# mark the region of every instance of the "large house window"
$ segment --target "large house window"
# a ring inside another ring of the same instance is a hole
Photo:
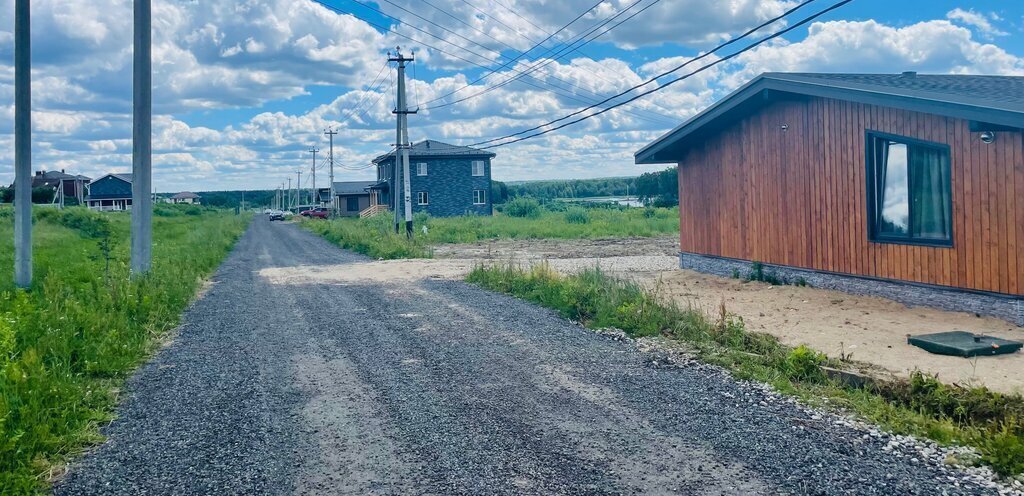
[[[486,190],[473,190],[473,203],[477,205],[481,205],[486,204]]]
[[[484,161],[472,161],[472,176],[484,176]]]
[[[427,192],[418,192],[417,197],[417,201],[418,205],[428,205],[428,196]]]
[[[427,176],[427,163],[417,163],[417,176]]]
[[[359,210],[359,198],[354,196],[352,197],[348,197],[346,201],[347,203],[346,208],[347,206],[347,211],[351,212]]]
[[[869,218],[871,222],[871,237],[875,241],[927,244],[950,246],[952,242],[952,210],[949,148],[945,145],[879,133],[869,133],[867,143],[869,182]]]

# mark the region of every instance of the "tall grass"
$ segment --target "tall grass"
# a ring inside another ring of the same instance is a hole
[[[466,216],[439,218],[417,215],[415,221],[415,239],[409,242],[404,234],[394,235],[391,214],[382,214],[368,219],[344,218],[327,221],[317,220],[304,220],[303,226],[341,246],[377,258],[429,258],[431,254],[430,246],[435,244],[456,243],[471,243],[483,240],[506,238],[517,239],[569,239],[615,237],[648,237],[679,232],[678,208],[660,208],[656,209],[581,207],[574,206],[560,212],[545,207],[534,217],[513,217],[499,213],[492,216]]]
[[[982,388],[967,388],[943,384],[934,377],[915,372],[908,381],[883,382],[863,388],[832,382],[821,369],[822,364],[841,368],[843,364],[806,347],[789,348],[770,335],[747,332],[742,321],[728,316],[723,306],[716,320],[697,310],[681,307],[635,284],[611,277],[597,269],[566,276],[559,275],[544,264],[525,270],[511,266],[477,267],[467,276],[467,281],[548,307],[591,328],[616,327],[634,336],[664,336],[688,343],[701,360],[727,367],[738,377],[767,383],[784,393],[795,395],[813,403],[824,397],[834,406],[838,406],[898,433],[914,435],[946,444],[962,444],[975,447],[981,455],[981,460],[1002,475],[1016,475],[1024,472],[1024,400],[1018,395],[1005,395]]]
[[[28,291],[13,288],[12,218],[0,211],[0,440],[0,494],[31,493],[45,488],[50,473],[69,457],[100,439],[98,426],[111,419],[116,389],[132,370],[152,351],[157,339],[177,324],[181,312],[193,298],[204,277],[212,273],[247,225],[247,218],[224,212],[203,211],[196,215],[154,217],[154,248],[152,272],[145,277],[128,279],[128,213],[95,213],[82,208],[70,208],[63,211],[38,209],[34,226],[34,285]]]

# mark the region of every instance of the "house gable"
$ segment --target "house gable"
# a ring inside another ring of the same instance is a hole
[[[109,174],[88,184],[88,199],[92,200],[103,199],[123,199],[132,197],[132,183],[122,175],[113,174]]]

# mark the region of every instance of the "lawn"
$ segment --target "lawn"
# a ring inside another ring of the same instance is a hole
[[[914,373],[909,381],[881,382],[861,388],[831,381],[820,367],[844,368],[843,363],[803,346],[794,348],[783,345],[774,336],[746,331],[743,321],[724,314],[711,318],[697,309],[683,308],[636,284],[616,279],[596,269],[568,276],[559,275],[544,264],[527,270],[514,267],[477,267],[466,280],[488,289],[512,295],[558,311],[561,315],[595,329],[611,327],[620,329],[633,336],[662,336],[685,343],[700,359],[729,369],[736,377],[770,384],[782,393],[793,395],[811,404],[842,409],[899,434],[909,434],[948,445],[957,444],[975,447],[981,460],[957,460],[967,464],[980,461],[1004,476],[1018,476],[1024,472],[1024,398],[1018,395],[1005,395],[982,388],[967,388],[940,383],[935,377]]]
[[[333,219],[329,221],[309,220],[302,223],[304,227],[345,248],[377,258],[389,259],[402,258],[430,258],[431,245],[449,243],[471,243],[483,240],[506,238],[517,239],[567,239],[621,237],[646,237],[679,233],[678,208],[632,208],[597,205],[588,207],[553,203],[543,207],[526,202],[527,207],[520,207],[524,202],[515,200],[493,216],[469,216],[436,218],[417,213],[414,220],[415,238],[410,242],[403,234],[395,235],[393,224],[393,214],[383,214],[366,219],[348,218]]]
[[[154,220],[153,269],[146,277],[128,279],[129,213],[96,213],[78,207],[64,210],[36,209],[33,233],[34,281],[30,291],[16,290],[13,285],[13,217],[10,208],[0,209],[0,494],[33,493],[44,489],[63,463],[100,439],[99,427],[110,420],[120,385],[178,322],[180,315],[247,226],[249,216],[235,216],[233,212],[196,207],[158,206]]]

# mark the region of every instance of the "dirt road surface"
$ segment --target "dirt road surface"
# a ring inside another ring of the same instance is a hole
[[[178,336],[129,381],[115,422],[103,429],[110,439],[78,462],[55,488],[57,494],[927,494],[983,494],[994,492],[976,484],[955,469],[887,447],[888,439],[822,420],[820,416],[701,366],[659,366],[631,344],[580,328],[539,307],[452,280],[403,278],[372,281],[284,277],[283,272],[316,273],[315,267],[339,267],[366,261],[295,227],[258,218],[217,273],[210,290],[187,311]]]

